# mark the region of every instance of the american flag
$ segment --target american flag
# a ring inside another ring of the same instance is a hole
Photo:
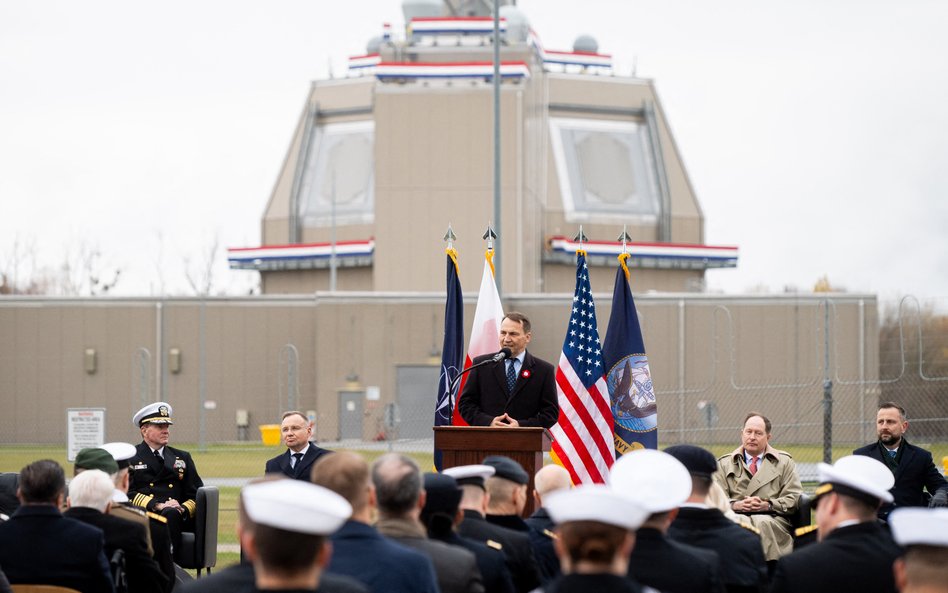
[[[608,472],[615,460],[613,437],[613,419],[605,380],[601,346],[597,326],[595,308],[589,281],[585,250],[577,250],[576,284],[568,327],[556,374],[556,379],[560,411],[558,422],[551,430],[555,440],[552,453],[555,460],[569,471],[574,484],[605,483]]]

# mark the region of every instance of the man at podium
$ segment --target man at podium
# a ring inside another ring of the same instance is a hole
[[[471,426],[515,427],[552,427],[558,421],[558,408],[554,366],[526,352],[526,347],[531,338],[531,325],[527,317],[520,312],[509,312],[502,321],[499,337],[499,344],[505,356],[492,354],[475,357],[473,364],[488,362],[470,371],[459,399],[460,414]]]

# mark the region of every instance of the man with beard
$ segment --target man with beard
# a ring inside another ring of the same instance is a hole
[[[856,455],[869,456],[885,464],[894,475],[895,483],[890,492],[895,500],[879,508],[878,516],[884,520],[894,508],[926,506],[921,492],[926,489],[932,496],[931,507],[948,507],[948,483],[935,466],[930,452],[909,443],[904,436],[909,426],[904,408],[893,402],[887,402],[880,405],[876,419],[878,441],[852,451]]]

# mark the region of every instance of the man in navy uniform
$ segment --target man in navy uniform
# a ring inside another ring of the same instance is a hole
[[[893,569],[896,585],[901,593],[944,593],[948,579],[948,509],[940,508],[934,509],[911,508],[899,510],[893,513],[889,522],[895,542],[905,548],[905,554],[895,562]]]
[[[909,443],[904,436],[909,426],[904,408],[893,402],[887,402],[880,405],[876,420],[878,441],[855,450],[852,454],[868,456],[886,465],[894,475],[895,483],[891,491],[894,501],[882,505],[879,510],[879,517],[884,520],[894,508],[926,506],[922,494],[925,489],[932,496],[931,507],[948,507],[948,482],[935,466],[930,452]]]
[[[130,461],[130,483],[127,496],[134,505],[158,514],[166,519],[175,559],[180,552],[182,532],[193,530],[197,488],[204,486],[189,453],[169,446],[172,407],[167,402],[155,402],[144,407],[133,416],[133,424],[139,427],[143,440],[136,448],[136,454]]]
[[[267,461],[265,468],[265,474],[281,473],[291,478],[306,481],[310,481],[310,470],[313,463],[322,456],[331,452],[318,446],[312,441],[313,429],[312,422],[300,411],[288,411],[283,414],[281,424],[281,434],[284,444],[288,447],[285,452]]]
[[[840,459],[833,465],[819,463],[820,486],[816,489],[813,502],[820,540],[778,560],[771,587],[771,593],[788,593],[802,591],[809,593],[856,591],[863,593],[895,593],[892,564],[902,552],[875,515],[881,503],[893,501],[889,491],[894,482],[893,475],[883,463],[865,456],[850,455]]]

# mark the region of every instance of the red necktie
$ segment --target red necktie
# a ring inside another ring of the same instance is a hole
[[[754,455],[748,469],[749,469],[751,475],[755,475],[758,469],[758,457]]]

